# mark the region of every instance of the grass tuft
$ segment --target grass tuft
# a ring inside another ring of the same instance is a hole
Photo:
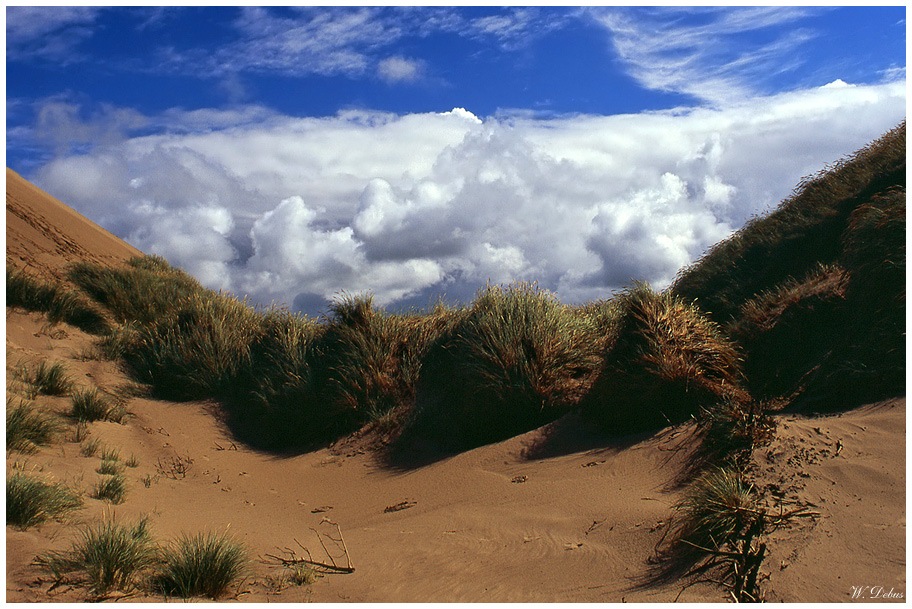
[[[19,369],[16,374],[19,378],[32,386],[36,394],[56,396],[64,395],[70,392],[73,386],[73,382],[66,371],[66,367],[61,361],[50,364],[46,361],[42,361],[32,370],[24,366]]]
[[[86,442],[81,446],[80,451],[81,454],[86,457],[93,457],[97,452],[100,447],[101,443],[100,438],[94,438]]]
[[[94,594],[102,596],[114,590],[130,591],[134,589],[142,572],[158,562],[159,554],[149,533],[146,519],[131,527],[117,524],[112,519],[84,527],[69,551],[44,553],[37,558],[37,562],[44,570],[49,572],[60,582],[72,575],[89,586]]]
[[[121,423],[128,413],[123,406],[102,396],[96,389],[77,392],[73,395],[72,402],[71,416],[81,422],[91,422],[105,420]]]
[[[127,490],[127,482],[123,475],[118,471],[116,474],[102,478],[96,485],[93,490],[91,496],[96,499],[107,501],[113,504],[119,504],[125,501]],[[114,463],[106,461],[102,463]]]
[[[501,440],[550,422],[577,405],[600,361],[599,355],[602,345],[593,316],[583,314],[558,302],[554,295],[531,284],[516,284],[508,287],[488,286],[479,292],[470,308],[453,316],[441,337],[429,350],[417,383],[415,432],[430,436],[450,449],[463,449]]]
[[[214,600],[220,598],[234,582],[240,578],[247,564],[246,552],[242,546],[225,534],[219,535],[210,533],[183,536],[164,551],[164,568],[153,580],[154,586],[164,594],[186,598],[197,596],[206,596]]]
[[[44,482],[20,472],[15,472],[8,475],[6,497],[6,523],[24,529],[40,524],[50,519],[64,515],[80,507],[83,503],[77,495],[63,485]]]
[[[694,546],[711,550],[720,550],[743,533],[748,525],[755,519],[758,512],[756,500],[752,486],[745,482],[742,474],[733,469],[715,468],[705,473],[689,486],[683,499],[674,506],[676,525],[673,530],[673,542],[684,554],[698,550]]]
[[[117,461],[107,460],[103,460],[97,471],[100,474],[114,476],[118,476],[121,472],[120,468],[118,465]]]
[[[607,351],[602,369],[583,403],[583,413],[592,422],[608,433],[629,433],[656,429],[666,425],[679,423],[722,400],[749,401],[749,396],[741,387],[740,354],[715,323],[707,319],[696,307],[668,294],[655,293],[647,284],[638,284],[618,297],[619,316],[615,340]]]
[[[56,284],[43,283],[27,273],[6,267],[6,284],[7,306],[20,307],[27,310],[45,313],[52,323],[64,322],[93,334],[105,334],[110,330],[110,326],[102,314],[77,293],[67,290]]]
[[[7,450],[14,450],[28,453],[35,452],[38,446],[49,444],[57,433],[61,430],[61,426],[56,420],[45,414],[35,410],[34,405],[27,401],[19,399],[17,404],[13,406],[13,399],[8,396],[7,401],[6,426],[6,440]]]

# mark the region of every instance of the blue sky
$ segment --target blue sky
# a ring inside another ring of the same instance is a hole
[[[773,208],[801,178],[865,145],[905,118],[905,7],[335,7],[125,7],[7,7],[7,165],[144,251],[163,255],[211,286],[315,314],[340,292],[371,292],[387,306],[424,305],[438,293],[464,301],[488,281],[536,280],[569,303],[604,297],[635,279],[667,286],[676,272],[753,215]]]

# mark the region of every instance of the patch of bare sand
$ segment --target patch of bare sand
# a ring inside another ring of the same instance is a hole
[[[906,601],[906,552],[905,398],[870,405],[830,416],[805,417],[794,415],[780,417],[772,444],[755,451],[754,460],[758,469],[757,483],[788,501],[800,502],[821,514],[817,520],[801,519],[796,526],[775,532],[770,536],[770,551],[762,569],[770,576],[764,586],[768,600],[781,602]]]

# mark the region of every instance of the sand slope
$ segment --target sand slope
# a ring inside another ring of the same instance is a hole
[[[71,262],[86,261],[104,264],[121,263],[131,257],[142,255],[140,251],[119,239],[24,179],[7,167],[6,174],[6,216],[7,264],[19,269],[27,269],[30,273],[47,278],[63,279],[66,264]]]
[[[771,444],[756,451],[755,458],[759,469],[758,484],[766,485],[778,495],[808,505],[821,514],[821,518],[771,535],[772,550],[767,560],[769,600],[786,602],[801,601],[837,602],[853,599],[861,601],[905,600],[906,498],[905,456],[906,452],[905,398],[864,406],[849,412],[831,416],[807,418],[794,415],[779,418],[776,437]],[[900,598],[890,598],[890,590],[904,595]]]
[[[132,415],[122,424],[93,422],[89,439],[118,450],[123,461],[134,455],[139,466],[125,469],[129,485],[126,502],[115,507],[87,496],[98,479],[99,456],[84,456],[72,436],[72,421],[57,442],[33,455],[8,454],[7,469],[16,464],[84,492],[85,508],[68,520],[22,531],[7,526],[7,601],[79,601],[87,598],[83,588],[56,587],[30,563],[44,549],[67,549],[80,524],[106,516],[129,522],[148,515],[155,537],[164,542],[181,533],[227,530],[247,546],[252,561],[248,577],[231,594],[235,600],[284,602],[587,601],[724,601],[724,592],[707,584],[684,589],[681,581],[648,585],[656,545],[667,530],[671,507],[682,492],[674,483],[685,464],[693,430],[686,426],[646,437],[619,439],[591,434],[572,415],[546,428],[416,468],[389,469],[357,437],[308,454],[286,456],[258,453],[233,440],[218,419],[218,404],[167,402],[129,395],[130,381],[115,363],[90,358],[94,337],[64,325],[49,327],[41,315],[7,309],[7,369],[39,360],[63,361],[79,387],[94,387],[124,400]],[[823,516],[774,533],[763,588],[769,600],[802,601],[850,600],[852,586],[883,586],[905,594],[905,400],[898,400],[824,418],[780,417],[775,441],[755,452],[757,484],[790,500],[813,505]],[[60,278],[67,263],[81,259],[117,263],[139,253],[8,171],[8,263]],[[348,562],[329,537],[339,525],[355,572],[325,574],[309,587],[282,584],[283,569],[267,556],[290,549],[300,558],[306,546],[315,560],[329,562],[317,534],[340,565]],[[62,414],[70,407],[68,398],[38,397],[38,408]],[[124,600],[162,600],[135,595]]]

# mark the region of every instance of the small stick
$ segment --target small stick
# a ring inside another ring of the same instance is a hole
[[[341,529],[338,523],[334,523],[340,536],[340,540],[342,544],[343,551],[344,551],[348,566],[348,567],[352,572],[354,569],[351,562],[350,555],[347,549],[346,545],[344,541],[344,537],[342,534]]]

